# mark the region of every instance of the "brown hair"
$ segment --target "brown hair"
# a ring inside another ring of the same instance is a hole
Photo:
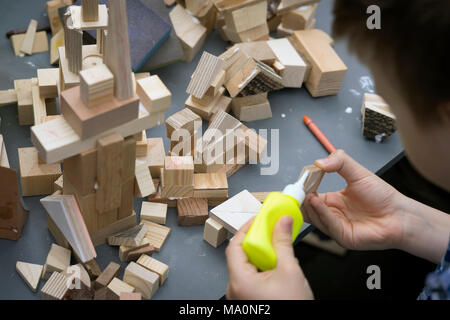
[[[348,37],[350,49],[360,55],[369,52],[375,53],[378,60],[390,62],[400,83],[400,93],[412,109],[417,118],[427,120],[438,119],[438,107],[450,101],[450,0],[335,0],[333,32],[335,37]],[[366,11],[369,5],[378,5],[381,10],[381,29],[368,29],[366,22],[370,15]]]

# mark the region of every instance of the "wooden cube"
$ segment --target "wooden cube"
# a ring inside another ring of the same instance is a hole
[[[121,296],[122,293],[132,293],[136,290],[135,289],[134,287],[121,280],[117,278],[113,278],[113,280],[109,283],[107,287],[111,292],[117,300],[119,300]]]
[[[146,220],[161,224],[165,224],[166,222],[167,208],[167,204],[143,201],[142,204],[140,216],[141,220]]]
[[[62,173],[60,163],[50,164],[39,164],[37,148],[31,147],[27,148],[18,148],[18,154],[22,191],[22,196],[47,195],[53,193],[53,183]]]
[[[64,172],[63,176],[65,181],[69,181],[71,185],[75,188],[78,194],[84,196],[95,192],[95,186],[97,175],[97,149],[95,148],[82,152],[77,155],[63,160]]]
[[[138,95],[142,103],[146,108],[150,112],[159,112],[164,111],[170,108],[171,102],[171,93],[157,75],[154,75],[149,77],[137,80],[136,92]]]
[[[194,176],[194,197],[199,198],[228,198],[228,185],[227,178],[225,173],[195,173]]]
[[[164,168],[165,152],[164,146],[162,138],[147,138],[147,153],[146,157],[138,157],[137,160],[146,162],[151,174],[152,178],[160,178],[160,169]]]
[[[114,262],[110,262],[108,265],[101,274],[97,278],[94,283],[94,289],[99,289],[105,287],[107,287],[112,280],[117,276],[120,271],[120,265]]]
[[[37,69],[37,76],[40,96],[46,98],[56,98],[58,95],[57,84],[59,77],[59,68],[48,68],[44,69]]]
[[[222,244],[228,237],[228,232],[224,227],[223,225],[216,221],[212,218],[208,218],[205,223],[204,232],[204,240],[214,247],[216,248]]]
[[[136,145],[136,157],[143,157],[147,156],[148,150],[147,141],[147,137],[146,132],[144,129],[141,133],[137,134]]]
[[[195,225],[203,225],[208,218],[208,201],[203,198],[186,198],[184,199],[177,199],[178,225],[186,226]]]
[[[193,178],[194,174],[194,165],[192,156],[165,156],[164,173],[164,182],[163,182],[165,186],[173,185],[182,186],[191,186],[194,182]]]
[[[94,67],[84,70],[80,71],[80,90],[81,98],[85,105],[90,108],[100,103],[112,98],[112,96],[114,93],[114,76],[105,64],[101,64]]]
[[[37,84],[37,78],[35,82],[31,79],[18,79],[14,81],[14,89],[17,95],[17,103],[18,109],[19,125],[33,125],[34,123],[33,102],[31,89],[34,82]]]
[[[154,246],[155,251],[159,252],[170,233],[171,228],[164,226],[160,225],[156,223],[144,220],[140,222],[144,224],[147,226],[147,233],[145,237],[149,240],[150,245]]]
[[[165,120],[167,136],[170,140],[173,132],[179,129],[184,129],[188,131],[191,135],[195,135],[195,127],[194,125],[195,121],[199,121],[201,129],[201,117],[197,114],[187,108],[185,108],[180,111],[173,114]]]
[[[52,244],[49,252],[44,266],[44,270],[42,275],[43,279],[48,279],[53,272],[61,272],[66,271],[70,264],[71,251],[65,248],[55,244]]]
[[[134,262],[130,262],[125,271],[123,279],[124,281],[136,289],[136,291],[141,293],[146,299],[150,299],[155,293],[159,287],[159,275],[149,270]]]

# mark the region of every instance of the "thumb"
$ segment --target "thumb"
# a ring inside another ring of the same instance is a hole
[[[294,257],[294,253],[292,243],[292,230],[293,220],[291,216],[286,215],[281,217],[276,224],[274,230],[272,240],[274,249],[277,255],[277,264],[281,264],[285,261],[292,259]]]
[[[332,172],[336,172],[340,175],[346,180],[348,184],[355,182],[373,174],[372,172],[368,170],[356,161],[346,153],[342,150],[336,150],[327,157],[322,159],[316,160],[315,164],[326,172],[328,173]]]

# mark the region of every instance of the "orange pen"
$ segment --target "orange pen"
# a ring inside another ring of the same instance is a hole
[[[305,115],[303,118],[304,123],[315,136],[319,141],[327,150],[330,154],[331,153],[336,150],[335,148],[326,137],[315,124],[309,117]]]

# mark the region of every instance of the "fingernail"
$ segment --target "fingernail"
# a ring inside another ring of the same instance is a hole
[[[319,164],[323,166],[325,166],[330,162],[329,158],[324,158],[316,160],[318,163]]]
[[[292,229],[293,220],[291,216],[285,216],[282,221],[281,224],[282,224],[282,228],[286,231],[291,231]]]

